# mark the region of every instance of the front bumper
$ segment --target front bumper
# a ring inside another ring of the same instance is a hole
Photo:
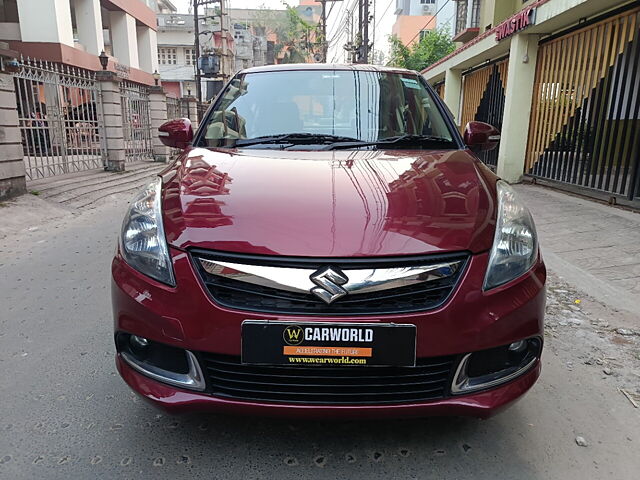
[[[488,349],[533,337],[542,338],[545,300],[545,269],[541,260],[526,276],[490,292],[482,291],[487,254],[473,255],[456,289],[445,305],[436,310],[410,314],[363,317],[315,318],[241,312],[222,308],[212,301],[201,284],[186,252],[171,249],[177,286],[173,288],[158,283],[133,270],[117,255],[113,262],[112,297],[116,332],[125,332],[185,350],[223,355],[239,356],[241,347],[241,324],[246,319],[309,322],[314,321],[408,323],[416,324],[416,354],[418,358],[457,355]],[[423,402],[377,405],[332,405],[271,403],[223,398],[174,387],[151,379],[137,372],[118,355],[117,364],[119,372],[132,389],[157,406],[176,413],[197,410],[232,412],[261,415],[359,417],[387,415],[394,416],[464,415],[487,417],[501,410],[521,396],[534,384],[540,373],[540,362],[510,382],[482,392],[452,396]]]
[[[447,398],[430,402],[392,405],[335,406],[271,404],[229,400],[200,393],[183,390],[155,381],[136,372],[117,355],[116,362],[119,373],[130,387],[153,405],[172,414],[179,414],[193,412],[211,412],[247,415],[301,418],[393,418],[439,416],[467,416],[481,418],[488,418],[508,407],[528,391],[540,376],[541,366],[539,361],[531,370],[515,380],[500,387],[484,392]]]

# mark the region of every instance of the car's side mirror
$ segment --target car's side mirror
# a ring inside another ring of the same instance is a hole
[[[186,118],[182,118],[180,119],[176,119],[166,122],[158,128],[160,141],[161,140],[164,145],[174,148],[184,149],[193,141],[193,128],[190,120]]]
[[[494,127],[484,122],[472,121],[466,125],[463,136],[464,142],[469,149],[476,152],[493,150],[498,146],[500,139],[500,132]]]

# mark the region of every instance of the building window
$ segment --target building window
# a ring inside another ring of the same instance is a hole
[[[467,19],[467,0],[457,0],[456,19],[456,35],[466,29]]]
[[[419,33],[419,42],[422,42],[426,35],[428,34],[430,30],[421,30]]]
[[[473,28],[478,28],[479,26],[480,12],[480,0],[473,0],[472,5],[471,19],[471,23],[470,27]]]
[[[425,5],[431,5],[436,3],[436,0],[420,0],[420,4]]]
[[[177,48],[159,48],[159,63],[162,65],[168,65],[173,64],[173,65],[177,64]]]
[[[184,52],[186,65],[196,65],[195,49],[185,49]]]
[[[457,0],[456,19],[456,34],[460,33],[468,28],[479,28],[480,8],[480,0],[472,0],[471,7],[470,18],[468,18],[468,0]]]

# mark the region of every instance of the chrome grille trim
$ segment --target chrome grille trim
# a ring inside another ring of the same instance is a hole
[[[350,269],[343,267],[342,272],[348,277],[348,281],[340,286],[350,294],[362,294],[376,292],[419,284],[447,278],[455,275],[463,264],[463,260],[458,260],[428,265],[414,265],[396,268],[382,268]],[[203,258],[197,258],[206,272],[212,275],[279,290],[298,293],[310,293],[317,285],[310,279],[319,269],[285,267],[245,264],[214,260]]]
[[[415,256],[347,257],[302,257],[235,253],[193,248],[188,251],[194,269],[210,297],[218,306],[240,311],[273,314],[314,316],[351,316],[392,315],[433,310],[445,304],[454,293],[472,256],[466,251]]]

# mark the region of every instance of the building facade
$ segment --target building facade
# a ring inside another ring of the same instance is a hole
[[[392,34],[398,37],[405,46],[421,40],[425,33],[436,28],[443,28],[453,33],[453,19],[455,10],[452,0],[396,0],[396,8],[395,10],[396,20],[392,28]]]
[[[126,67],[130,79],[140,83],[153,84],[152,73],[158,69],[156,24],[156,16],[150,5],[153,0],[4,0],[0,5],[0,40],[8,43],[10,48],[25,56],[96,71],[102,69],[98,57],[103,50],[110,56],[108,70],[115,71],[117,65]]]
[[[244,22],[236,22],[232,15],[235,46],[235,71],[237,71],[254,66],[260,66],[274,63],[274,58],[269,59],[267,55],[269,49],[265,29],[260,27],[256,27]]]
[[[158,13],[158,56],[159,72],[161,76],[162,86],[167,93],[177,98],[185,96],[195,95],[195,86],[196,58],[194,44],[194,16],[189,14],[165,13]]]
[[[230,8],[229,17],[234,26],[237,51],[236,66],[237,70],[254,66],[281,63],[285,60],[290,49],[287,43],[293,43],[303,41],[299,38],[289,39],[282,38],[282,34],[289,29],[287,11],[276,9],[258,9]],[[321,17],[321,5],[314,0],[300,0],[299,5],[294,8],[301,20],[310,25],[318,25]],[[317,38],[313,36],[307,40],[311,43],[316,42]],[[312,63],[316,60],[310,56],[304,60]]]
[[[162,84],[164,89],[170,96],[178,98],[196,95],[197,55],[195,45],[195,19],[193,13],[178,13],[174,4],[168,0],[156,0],[156,8],[158,20],[158,48],[157,55]],[[199,13],[198,28],[200,35],[200,56],[214,55],[218,59],[220,68],[218,73],[209,75],[203,72],[201,76],[201,87],[203,94],[203,99],[208,100],[218,91],[222,81],[235,73],[235,43],[232,23],[227,12],[221,19],[219,8],[203,8]]]
[[[457,39],[460,45],[455,52],[423,71],[423,76],[440,92],[462,131],[470,120],[491,123],[502,131],[499,150],[481,154],[483,160],[503,178],[516,182],[525,178],[559,188],[592,196],[614,203],[640,206],[640,2],[625,0],[471,0],[458,2]]]

